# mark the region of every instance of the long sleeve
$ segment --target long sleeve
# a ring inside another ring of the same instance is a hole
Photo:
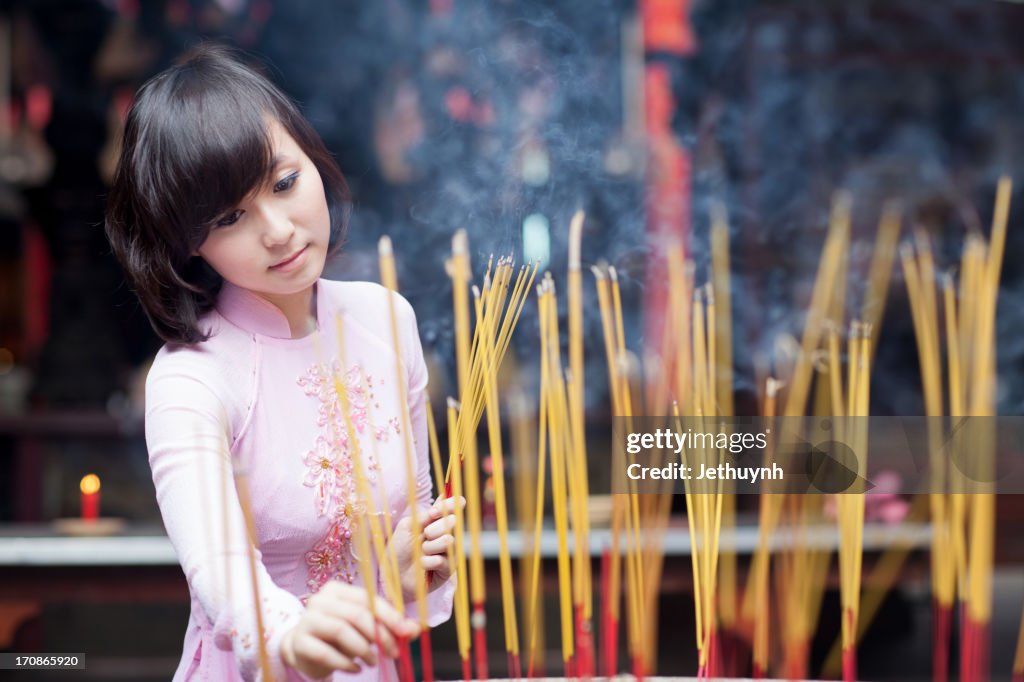
[[[222,401],[201,370],[202,365],[181,357],[165,356],[152,369],[146,387],[146,438],[157,497],[164,523],[192,591],[212,627],[216,648],[232,651],[244,680],[262,680],[254,590],[248,552],[250,547],[234,478],[230,451],[230,419]],[[299,599],[273,582],[256,550],[255,571],[269,666],[275,679],[295,678],[295,671],[287,671],[280,657],[281,636],[297,623],[304,608]],[[244,476],[239,476],[239,485],[245,485]]]

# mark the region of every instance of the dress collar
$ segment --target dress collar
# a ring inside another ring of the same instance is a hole
[[[246,331],[277,339],[291,339],[291,330],[287,318],[275,305],[246,289],[225,281],[218,295],[216,307],[219,314],[236,326]],[[321,329],[324,316],[325,296],[318,279],[314,292],[317,302],[317,327]]]

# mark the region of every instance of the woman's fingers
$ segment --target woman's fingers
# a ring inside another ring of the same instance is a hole
[[[346,619],[334,617],[321,612],[315,612],[310,614],[308,621],[311,633],[321,640],[336,647],[339,652],[352,659],[359,658],[371,665],[377,664],[377,658],[372,639],[365,636]]]
[[[371,642],[377,642],[385,655],[392,658],[397,657],[398,650],[394,634],[403,635],[401,628],[402,619],[390,605],[382,599],[377,599],[374,604],[377,611],[377,620],[375,621],[369,609],[365,609],[345,604],[340,611],[340,616],[346,620]]]
[[[341,670],[347,672],[361,672],[361,667],[354,660],[342,654],[333,646],[311,634],[303,634],[295,637],[294,644],[294,655],[298,661],[312,664],[321,668],[326,668],[330,670]]]
[[[325,583],[319,592],[312,599],[319,597],[323,597],[340,600],[350,603],[366,606],[369,603],[365,589],[335,580],[332,580]]]
[[[447,559],[445,555],[441,554],[433,554],[431,555],[424,555],[421,560],[421,563],[424,570],[431,571],[439,571],[447,568]]]
[[[415,638],[421,630],[415,620],[403,616],[393,605],[379,597],[376,601],[376,612],[377,620],[386,627],[381,628],[381,632],[387,634],[390,640],[392,632],[395,636],[410,638]]]
[[[361,604],[341,600],[329,604],[329,613],[333,618],[345,621],[357,630],[367,642],[376,642],[378,636],[376,623],[370,610]],[[393,639],[382,639],[381,644],[385,654],[393,657],[397,654],[389,644],[393,646]],[[382,603],[378,600],[377,605]]]
[[[456,523],[456,518],[454,514],[450,514],[434,521],[425,527],[424,532],[424,539],[427,541],[435,540],[446,534],[450,533],[455,529]]]
[[[390,604],[379,596],[374,603],[377,621],[384,626],[378,628],[368,605],[365,589],[332,581],[310,600],[309,605],[322,610],[332,617],[346,620],[370,641],[375,641],[379,638],[383,652],[390,657],[396,657],[398,653],[394,636],[413,637],[419,630],[414,621],[405,618]],[[338,586],[328,588],[332,583]]]
[[[454,544],[454,536],[449,534],[445,534],[435,539],[425,541],[422,546],[424,555],[437,555],[444,554],[450,546]]]
[[[449,498],[439,498],[430,508],[429,517],[432,521],[438,519],[447,514],[454,514],[457,508],[465,508],[466,504],[465,497],[460,496]]]

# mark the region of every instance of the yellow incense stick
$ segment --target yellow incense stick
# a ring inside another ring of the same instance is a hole
[[[620,621],[621,589],[622,526],[627,517],[628,495],[614,493],[612,501],[612,540],[610,550],[609,585],[610,612],[614,627]],[[612,321],[610,310],[610,294],[607,280],[603,271],[595,267],[593,271],[597,287],[608,371],[613,415],[622,416],[622,400],[619,395],[620,387]]]
[[[389,559],[389,552],[380,523],[370,517],[375,516],[375,506],[363,465],[362,454],[356,430],[351,420],[349,395],[347,387],[339,374],[335,371],[332,375],[333,384],[340,403],[346,432],[351,435],[349,441],[351,448],[350,454],[356,481],[357,494],[364,508],[362,511],[363,525],[368,526],[375,556],[385,592],[393,606],[401,610],[404,606],[396,563]],[[338,348],[338,359],[341,367],[347,367],[344,339],[344,332],[342,319],[340,315],[336,319],[336,328]]]
[[[391,240],[385,235],[379,242],[379,259],[382,283],[388,290],[388,308],[390,327],[394,351],[396,379],[399,389],[403,452],[405,460],[407,500],[410,517],[412,538],[419,538],[422,533],[422,525],[419,516],[414,458],[412,453],[411,428],[408,406],[407,384],[403,379],[406,375],[401,356],[401,346],[395,306],[398,284]],[[416,599],[420,625],[422,630],[426,630],[429,626],[426,600],[427,592],[425,573],[422,568],[422,545],[414,540],[412,556],[414,569],[417,573],[416,586]],[[383,505],[387,512],[387,504]]]
[[[235,485],[245,525],[247,557],[249,567],[257,629],[258,646],[261,675],[267,680],[276,680],[271,671],[267,646],[267,639],[261,604],[257,567],[256,548],[258,542],[250,500],[246,472],[234,469]]]
[[[731,284],[729,246],[729,227],[724,205],[716,202],[712,207],[711,247],[712,253],[712,282],[717,310],[715,329],[716,346],[714,371],[717,385],[717,401],[720,415],[733,415],[732,343]]]
[[[517,498],[517,509],[523,549],[520,559],[520,612],[525,614],[521,626],[522,638],[527,644],[527,670],[534,670],[539,656],[543,651],[543,601],[531,592],[534,581],[533,565],[540,553],[531,531],[534,527],[532,514],[539,492],[535,485],[536,467],[532,461],[539,449],[534,435],[536,427],[532,421],[532,410],[529,400],[520,387],[515,387],[509,402],[509,412],[511,423],[510,439],[515,463],[515,490]]]
[[[898,201],[888,201],[883,208],[871,262],[868,278],[868,284],[861,310],[861,316],[874,330],[872,340],[872,358],[878,341],[878,332],[885,309],[902,218],[902,207]]]
[[[574,654],[573,618],[571,601],[572,597],[567,533],[568,526],[564,456],[565,413],[564,386],[561,380],[561,366],[555,305],[554,283],[547,275],[544,281],[544,313],[547,318],[545,329],[547,335],[548,371],[546,379],[552,396],[548,404],[551,440],[550,444],[552,499],[558,543],[558,566],[563,660],[567,663]]]
[[[519,645],[511,561],[508,544],[508,532],[507,509],[505,497],[504,464],[501,437],[501,429],[497,389],[495,383],[497,368],[494,363],[494,354],[492,329],[485,329],[481,337],[482,341],[481,349],[484,355],[484,364],[490,369],[484,373],[485,381],[485,396],[495,498],[495,511],[499,543],[499,566],[504,617],[506,650],[517,657],[519,653]],[[493,328],[496,315],[489,320],[478,319],[478,324],[489,324]],[[483,312],[480,308],[477,315]]]
[[[533,563],[530,569],[529,603],[532,605],[526,622],[531,623],[538,622],[538,613],[542,612],[539,591],[540,569],[540,541],[543,522],[543,513],[545,490],[548,431],[549,397],[550,387],[549,370],[547,295],[546,288],[543,283],[537,286],[538,304],[538,316],[540,331],[541,387],[538,420],[538,462],[536,476],[537,493],[535,499],[533,550]],[[530,633],[530,642],[528,647],[532,657],[537,645],[538,633],[534,628]]]
[[[849,194],[841,192],[836,194],[830,228],[816,277],[801,343],[801,351],[797,358],[786,401],[785,416],[803,416],[810,384],[812,366],[811,355],[818,346],[828,308],[833,299],[834,288],[842,285],[838,280],[841,257],[848,240],[850,201]]]
[[[639,655],[647,638],[644,633],[640,611],[642,597],[645,593],[643,580],[641,528],[638,497],[635,492],[635,482],[631,478],[628,482],[630,487],[628,524],[632,545],[628,560],[628,572],[629,580],[628,591],[631,614],[632,649],[634,657]],[[614,322],[616,349],[616,360],[620,367],[618,374],[620,385],[619,393],[622,404],[623,414],[627,422],[627,430],[632,430],[633,401],[627,377],[623,371],[626,355],[626,350],[620,288],[616,268],[608,267],[608,276],[610,284]]]
[[[454,604],[456,615],[457,638],[460,657],[465,664],[469,660],[471,644],[469,600],[468,592],[469,588],[467,561],[465,550],[465,525],[464,512],[457,507],[456,513],[455,544],[456,570],[462,579],[457,581]],[[453,497],[457,498],[463,495],[462,477],[461,473],[462,469],[456,447],[457,402],[449,397],[447,404],[447,418],[449,433],[449,458]]]
[[[575,534],[576,552],[574,565],[576,569],[575,601],[582,608],[584,621],[588,623],[592,617],[592,600],[589,541],[589,514],[587,506],[589,495],[585,434],[585,392],[581,255],[582,230],[585,216],[582,210],[575,213],[570,224],[568,279],[568,309],[569,357],[572,380],[570,384],[570,415],[573,448],[572,455],[573,469],[576,474],[577,502],[575,516],[577,526]]]
[[[768,543],[777,525],[784,496],[780,494],[761,494],[760,499],[759,532],[758,547],[751,570],[752,590],[749,584],[747,594],[753,597],[744,607],[744,618],[751,619],[750,612],[754,611],[753,661],[761,674],[767,675],[769,663],[769,575],[771,554]],[[774,379],[769,377],[766,381],[763,414],[768,421],[775,417],[778,382]],[[774,437],[770,432],[764,455],[766,464],[773,457],[774,447]]]
[[[432,408],[428,400],[425,410],[427,421],[429,446],[434,476],[434,480],[439,497],[443,495],[444,489],[443,470],[440,457],[440,450]],[[454,545],[449,545],[446,550],[446,558],[452,572],[458,575],[459,567],[456,561]],[[461,507],[456,507],[456,520],[457,524],[462,512]],[[456,579],[464,584],[467,575],[463,574]]]

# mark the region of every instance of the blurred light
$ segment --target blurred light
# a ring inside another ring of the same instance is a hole
[[[50,121],[52,114],[52,93],[45,85],[38,84],[28,87],[25,96],[25,118],[33,130],[42,131]]]
[[[14,366],[14,354],[8,349],[0,346],[0,376],[8,374]]]
[[[531,147],[525,150],[522,159],[522,178],[524,183],[533,186],[541,186],[548,182],[550,175],[550,166],[548,154],[543,147]]]
[[[624,175],[628,173],[632,170],[632,160],[628,149],[622,144],[613,144],[609,149],[604,158],[604,165],[606,172],[612,175]]]
[[[81,479],[80,488],[81,492],[88,495],[90,494],[94,494],[99,491],[101,486],[99,477],[94,474],[88,474]]]
[[[543,270],[547,265],[550,259],[550,225],[548,219],[543,214],[531,214],[524,219],[523,226],[523,258],[526,263],[532,263],[540,260],[539,268]]]

